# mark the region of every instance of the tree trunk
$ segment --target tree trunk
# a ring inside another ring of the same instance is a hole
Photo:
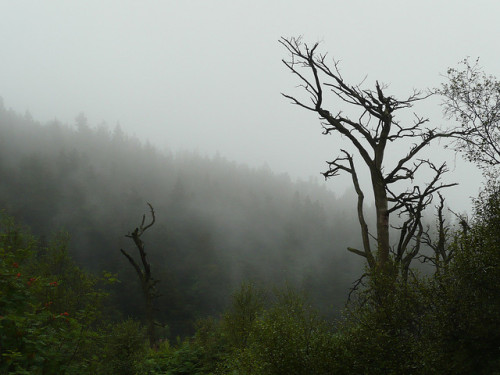
[[[376,171],[372,171],[371,176],[375,202],[376,214],[377,242],[377,252],[376,258],[377,268],[384,269],[388,263],[389,259],[390,244],[389,243],[389,222],[388,201],[385,184],[383,180]]]
[[[152,296],[151,292],[149,292],[145,295],[146,301],[146,312],[147,332],[148,338],[150,345],[150,347],[154,347],[156,343],[155,325],[154,318],[153,296]]]

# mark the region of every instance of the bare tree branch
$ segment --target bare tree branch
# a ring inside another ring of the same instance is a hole
[[[415,102],[426,99],[430,94],[425,95],[415,90],[405,100],[399,100],[385,93],[386,86],[376,81],[374,89],[363,88],[359,85],[349,86],[341,75],[338,62],[332,59],[330,66],[326,54],[318,53],[318,42],[311,48],[299,38],[282,38],[278,41],[283,45],[289,54],[289,58],[283,62],[287,69],[298,78],[308,98],[304,100],[290,94],[282,94],[294,104],[317,113],[320,117],[325,135],[337,132],[348,140],[356,151],[356,155],[351,154],[341,149],[343,155],[328,163],[328,170],[322,174],[327,178],[338,176],[339,172],[349,173],[358,198],[357,203],[358,220],[360,225],[363,242],[363,250],[349,248],[348,250],[367,259],[370,268],[386,269],[386,265],[395,262],[407,270],[411,262],[419,253],[421,241],[425,231],[421,222],[422,213],[432,200],[433,194],[445,188],[456,185],[439,183],[442,176],[447,170],[445,163],[437,168],[430,160],[416,159],[423,149],[437,139],[459,137],[462,130],[444,131],[426,127],[429,120],[414,114],[414,120],[407,125],[394,119],[395,112],[411,108]],[[363,211],[364,194],[359,181],[354,161],[355,156],[360,158],[369,171],[372,191],[375,199],[377,253],[373,256],[369,239],[370,235]],[[384,162],[387,143],[405,139],[410,140],[414,143],[406,154],[399,157],[392,168],[387,168]],[[424,186],[415,185],[397,193],[394,191],[396,183],[409,180],[413,182],[416,174],[424,167],[434,172],[434,177]],[[391,248],[389,238],[389,216],[394,213],[400,218],[406,217],[400,227],[400,235],[393,259],[390,258]],[[342,114],[342,110],[331,111],[324,108],[329,94],[343,103],[359,110],[359,115],[356,120]]]
[[[147,328],[148,335],[151,347],[155,345],[155,330],[154,311],[153,300],[160,296],[155,287],[158,281],[151,277],[151,266],[147,259],[147,255],[145,251],[145,246],[141,238],[145,231],[154,225],[156,219],[154,210],[151,204],[147,203],[150,209],[151,219],[149,224],[145,225],[146,215],[142,215],[142,220],[140,226],[130,233],[124,237],[131,238],[136,246],[140,256],[142,267],[124,250],[120,249],[121,253],[124,255],[135,270],[138,276],[140,281],[144,299],[146,312]]]

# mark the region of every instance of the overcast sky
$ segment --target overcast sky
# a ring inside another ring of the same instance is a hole
[[[118,121],[124,130],[169,151],[193,150],[210,157],[217,152],[228,159],[258,167],[266,164],[276,173],[287,173],[294,178],[309,179],[325,169],[324,161],[337,156],[338,144],[336,138],[322,136],[319,121],[314,114],[290,105],[280,92],[295,93],[296,80],[280,62],[287,54],[277,40],[282,36],[302,36],[309,42],[322,41],[321,49],[340,61],[344,79],[357,84],[367,75],[366,86],[372,86],[376,80],[390,84],[389,92],[403,96],[413,90],[438,86],[443,80],[441,74],[466,56],[479,57],[487,72],[500,77],[500,50],[498,46],[500,1],[396,1],[319,1],[315,0],[189,1],[105,1],[44,1],[0,0],[0,94],[6,107],[21,112],[28,110],[34,118],[43,122],[56,118],[64,123],[73,124],[78,113],[84,112],[92,125],[105,121],[112,128]],[[453,178],[463,184],[452,195],[455,207],[466,209],[468,197],[476,194],[480,175],[471,168],[451,160]],[[418,110],[437,125],[444,122],[437,102],[430,101]],[[329,181],[328,185],[346,187],[349,181],[345,178],[340,181]]]

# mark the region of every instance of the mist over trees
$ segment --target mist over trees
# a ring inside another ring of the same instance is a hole
[[[292,182],[287,175],[278,175],[265,168],[255,169],[233,163],[219,156],[210,158],[187,152],[176,155],[160,152],[153,147],[123,133],[118,126],[111,130],[105,125],[91,126],[82,115],[78,116],[73,127],[55,121],[41,125],[28,114],[20,115],[1,106],[0,113],[0,206],[22,223],[30,226],[35,234],[48,239],[59,230],[70,232],[70,253],[80,265],[96,272],[103,270],[119,274],[120,284],[115,286],[117,303],[124,315],[141,316],[141,290],[134,271],[120,252],[120,248],[129,251],[133,243],[123,235],[135,226],[147,207],[145,202],[152,202],[156,213],[156,223],[144,236],[153,273],[160,282],[162,297],[157,300],[158,319],[169,325],[172,334],[188,333],[197,318],[221,312],[228,302],[231,292],[244,280],[251,280],[264,285],[282,285],[286,282],[306,290],[323,312],[330,314],[338,312],[345,302],[346,293],[362,267],[361,262],[344,251],[347,246],[359,243],[353,199],[337,196],[314,182]]]
[[[281,39],[292,58],[284,64],[300,79],[313,105],[285,94],[293,103],[319,114],[326,134],[339,132],[351,142],[370,174],[375,207],[365,206],[356,156],[343,149],[340,156],[328,163],[327,178],[345,171],[351,178],[355,191],[340,198],[314,182],[292,182],[287,176],[232,163],[218,156],[210,158],[190,153],[171,155],[105,125],[91,126],[82,113],[76,118],[74,127],[54,122],[44,125],[0,106],[0,205],[6,209],[0,216],[0,372],[44,374],[294,374],[500,374],[500,258],[499,245],[500,189],[498,179],[498,81],[465,62],[465,70],[449,69],[449,81],[434,92],[443,96],[445,113],[459,121],[448,131],[425,127],[426,119],[418,117],[408,126],[393,117],[395,110],[409,108],[418,96],[401,101],[387,95],[377,81],[374,91],[345,83],[335,64],[332,71],[325,63],[325,55],[315,55],[317,44],[310,48],[296,39]],[[436,138],[453,138],[452,145],[481,168],[487,180],[469,218],[457,215],[458,224],[451,225],[445,206],[445,184],[439,181],[446,168],[430,159],[414,159],[423,147]],[[362,108],[357,122],[339,112],[334,115],[322,107],[324,87],[330,87],[343,103]],[[392,169],[383,164],[387,142],[410,138],[412,143]],[[431,179],[421,185],[406,186],[424,166],[430,170]],[[424,208],[436,208],[434,232],[424,221]],[[425,273],[419,272],[413,259],[429,264]],[[369,231],[365,215],[373,217],[374,234]],[[310,71],[312,80],[298,71],[300,67]],[[333,81],[322,84],[319,71]],[[25,225],[29,225],[37,236],[32,236]],[[347,249],[363,258],[349,256]]]

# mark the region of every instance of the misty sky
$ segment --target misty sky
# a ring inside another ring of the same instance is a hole
[[[254,1],[124,1],[21,1],[0,0],[0,44],[1,48],[0,93],[6,107],[21,112],[29,111],[34,118],[43,122],[56,119],[72,125],[79,112],[84,112],[92,125],[105,121],[112,128],[119,122],[124,131],[150,141],[161,149],[198,151],[202,155],[212,156],[217,152],[228,159],[258,167],[266,164],[276,173],[288,173],[294,178],[309,179],[325,169],[325,160],[332,160],[339,152],[336,138],[322,136],[318,117],[290,104],[279,92],[295,93],[296,80],[280,62],[287,54],[277,40],[282,36],[302,36],[310,43],[321,41],[323,51],[341,61],[341,70],[347,82],[358,83],[367,75],[366,86],[372,86],[376,80],[390,84],[389,93],[405,96],[413,90],[439,86],[446,69],[467,56],[479,57],[487,72],[500,77],[498,38],[500,1],[302,1],[296,0]],[[450,195],[450,205],[462,210],[469,206],[468,197],[476,194],[481,179],[478,172],[447,154],[452,172],[450,178],[463,184]],[[418,108],[419,114],[429,117],[434,125],[444,123],[437,101],[430,100]],[[327,182],[341,190],[348,185],[348,178]]]

